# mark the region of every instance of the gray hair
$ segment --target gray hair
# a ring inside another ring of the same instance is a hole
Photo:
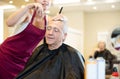
[[[51,20],[56,21],[61,21],[63,24],[63,32],[66,33],[68,32],[68,25],[67,24],[68,20],[66,16],[61,15],[61,17],[59,18],[54,18]]]
[[[63,26],[64,24],[63,28],[63,32],[66,33],[68,32],[68,23],[67,25],[68,20],[67,17],[63,16],[63,24],[64,22]]]

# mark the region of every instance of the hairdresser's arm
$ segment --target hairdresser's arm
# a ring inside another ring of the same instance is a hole
[[[11,15],[10,15],[6,21],[6,24],[9,26],[13,26],[18,23],[21,19],[22,17],[23,21],[27,18],[28,14],[27,13],[31,10],[29,9],[34,9],[35,7],[35,3],[32,3],[25,6],[25,7],[20,9]],[[23,16],[24,16],[24,17],[23,18]],[[21,23],[22,23],[22,22],[21,21]]]

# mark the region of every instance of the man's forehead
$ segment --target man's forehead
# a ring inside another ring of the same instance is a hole
[[[48,26],[59,28],[62,28],[63,25],[64,24],[58,21],[52,21],[48,23]]]
[[[52,25],[50,24],[55,25],[60,25],[64,24],[60,21],[52,20],[48,22],[48,25]]]

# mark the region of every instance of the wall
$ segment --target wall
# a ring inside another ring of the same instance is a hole
[[[97,42],[97,33],[100,32],[107,32],[109,33],[111,29],[115,27],[116,25],[120,25],[120,11],[110,11],[106,12],[97,12],[85,13],[85,19],[84,23],[85,21],[84,37],[85,35],[84,40],[84,52],[86,56],[91,55],[89,54],[93,54],[95,46],[96,46]],[[108,45],[108,49],[110,49],[109,47]],[[114,53],[116,52],[111,52]]]
[[[3,41],[4,28],[4,23],[3,25],[4,19],[4,12],[1,8],[0,11],[0,33],[1,31],[0,38],[0,43],[4,42]]]
[[[83,39],[84,35],[84,13],[80,11],[75,12],[77,11],[68,11],[63,14],[66,15],[68,19],[68,24],[69,28],[70,28],[68,32],[69,32],[68,35],[67,40],[66,38],[67,44],[68,44],[79,50],[82,54],[84,54],[83,49],[83,47],[84,43],[83,45],[84,41],[84,37]]]
[[[115,25],[120,25],[120,11],[114,11],[98,12],[83,12],[78,10],[66,11],[64,10],[63,14],[68,17],[68,24],[71,29],[72,27],[72,31],[68,31],[70,32],[66,41],[68,45],[69,44],[72,45],[74,47],[79,50],[82,54],[84,54],[86,58],[91,54],[93,54],[94,50],[95,46],[96,48],[97,40],[97,33],[100,32],[107,32],[109,33],[111,29],[115,27]],[[4,34],[5,38],[9,35],[8,29],[5,25],[6,29]],[[112,52],[112,53],[116,53],[113,50],[109,48]],[[108,44],[107,46],[109,47]],[[76,38],[73,38],[74,37]],[[76,41],[78,42],[75,42]]]
[[[8,27],[6,23],[7,18],[13,13],[13,11],[9,12],[10,11],[4,11],[4,39],[5,39],[12,34],[14,27]]]
[[[83,31],[84,27],[84,19],[83,21],[84,17],[84,13],[80,11],[77,12],[73,11],[68,11],[63,13],[66,17],[67,15],[68,21],[68,25],[70,29],[68,32],[69,32],[68,35],[68,36],[65,42],[66,43],[72,46],[77,49],[83,54],[83,36],[84,32],[83,34],[84,30]],[[11,34],[14,29],[13,27],[10,27],[8,28],[5,23],[5,29],[6,27],[4,34],[4,38],[5,38]],[[6,19],[11,13],[9,12],[5,14],[5,21]]]

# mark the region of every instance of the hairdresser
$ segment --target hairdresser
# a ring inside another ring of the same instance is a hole
[[[13,26],[17,26],[16,30],[13,35],[12,35],[6,39],[4,41],[0,46],[0,79],[14,79],[18,74],[19,73],[23,70],[30,56],[31,56],[34,49],[40,41],[44,38],[46,30],[46,21],[45,12],[48,8],[51,3],[51,0],[35,0],[35,3],[31,3],[26,5],[24,8],[18,9],[19,10],[13,13],[13,14],[9,16],[6,22],[8,26],[12,27]]]

